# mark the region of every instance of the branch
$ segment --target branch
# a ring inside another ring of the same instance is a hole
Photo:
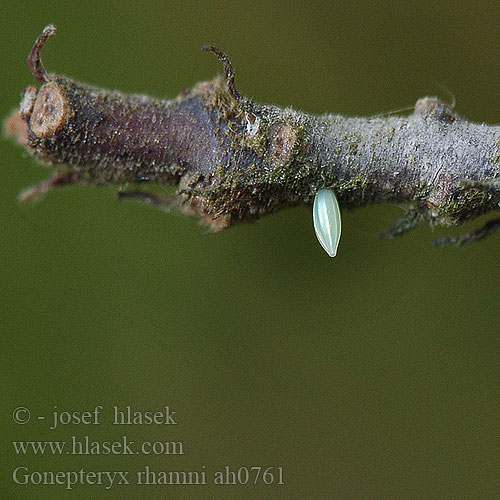
[[[343,209],[373,203],[408,204],[408,213],[384,235],[391,238],[403,234],[421,222],[454,226],[498,208],[500,201],[500,127],[467,122],[434,97],[418,99],[413,113],[405,117],[394,116],[354,118],[328,114],[317,116],[269,105],[259,105],[240,94],[235,85],[233,68],[227,56],[214,47],[205,48],[217,54],[224,64],[225,78],[199,83],[170,101],[100,89],[46,71],[41,62],[40,51],[47,39],[55,33],[54,26],[48,26],[36,41],[29,57],[29,66],[36,80],[42,83],[40,89],[26,88],[20,108],[6,123],[6,129],[40,161],[59,168],[50,178],[20,195],[25,201],[60,186],[71,184],[145,183],[178,185],[176,196],[164,197],[143,190],[121,193],[121,197],[134,197],[170,209],[177,209],[199,217],[214,229],[252,220],[285,207],[311,203],[319,189],[328,188],[335,192]],[[468,235],[439,240],[439,244],[467,242],[484,237],[500,227],[497,220]]]

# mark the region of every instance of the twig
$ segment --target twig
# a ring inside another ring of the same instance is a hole
[[[39,36],[29,56],[29,66],[35,79],[43,84],[40,89],[28,87],[19,112],[8,120],[6,127],[38,159],[51,165],[59,165],[66,171],[24,192],[23,202],[58,186],[71,184],[139,183],[178,184],[178,202],[145,192],[119,195],[139,198],[167,208],[177,205],[185,212],[199,216],[215,229],[255,219],[286,207],[310,202],[322,187],[334,190],[343,209],[371,203],[409,204],[409,213],[384,235],[397,237],[423,221],[433,224],[456,225],[499,207],[500,199],[500,127],[466,122],[436,98],[428,97],[418,100],[413,113],[406,117],[386,116],[367,118],[351,118],[335,115],[314,116],[306,113],[267,105],[258,105],[241,94],[235,87],[233,67],[228,57],[216,47],[208,46],[223,62],[226,78],[201,83],[170,101],[100,89],[46,72],[41,62],[40,51],[47,39],[56,32],[51,24]],[[459,243],[484,237],[498,227],[496,220],[484,228],[461,237],[442,239],[438,243]]]

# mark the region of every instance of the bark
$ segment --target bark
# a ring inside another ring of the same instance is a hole
[[[467,122],[434,97],[418,99],[413,113],[404,117],[395,116],[352,118],[329,114],[318,116],[274,106],[257,104],[239,93],[234,84],[234,73],[228,58],[214,47],[206,48],[217,54],[224,64],[225,78],[201,83],[170,101],[100,89],[46,72],[40,60],[40,48],[56,30],[48,27],[36,42],[29,58],[30,69],[42,88],[29,87],[26,91],[20,109],[7,123],[7,128],[36,158],[55,167],[57,171],[52,177],[20,195],[24,201],[56,187],[73,183],[96,184],[154,183],[178,185],[177,196],[163,197],[135,189],[121,192],[120,197],[138,197],[166,208],[176,208],[198,216],[215,229],[251,220],[289,206],[311,203],[318,189],[328,188],[334,191],[343,209],[373,203],[408,204],[408,213],[385,234],[390,237],[402,234],[424,220],[434,224],[455,225],[498,208],[500,201],[500,127]],[[476,232],[460,237],[444,239],[438,243],[459,243],[483,237],[500,227],[496,219]]]

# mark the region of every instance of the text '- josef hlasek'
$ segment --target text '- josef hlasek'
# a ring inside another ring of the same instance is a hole
[[[128,406],[121,407],[117,405],[112,406],[110,414],[106,415],[105,409],[103,405],[98,405],[91,410],[79,411],[74,411],[60,410],[55,406],[50,418],[51,424],[50,429],[55,429],[60,425],[99,425],[102,423],[109,423],[113,425],[178,425],[175,416],[177,412],[172,410],[168,405],[159,410],[138,410]],[[38,417],[39,420],[44,420],[46,417]]]

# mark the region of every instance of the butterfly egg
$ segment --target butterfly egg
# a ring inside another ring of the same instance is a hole
[[[334,192],[329,189],[322,189],[316,194],[313,205],[313,222],[316,235],[321,245],[330,257],[335,257],[340,239],[341,231],[341,219],[340,210],[337,199]]]

